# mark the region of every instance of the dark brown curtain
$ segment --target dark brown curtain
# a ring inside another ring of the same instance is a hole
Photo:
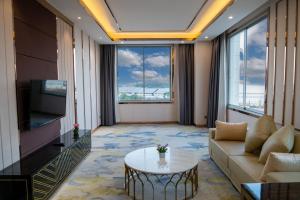
[[[115,45],[101,45],[100,48],[100,91],[101,117],[101,125],[107,126],[114,125],[116,122],[115,111]]]
[[[221,42],[221,38],[220,36],[213,40],[212,49],[212,55],[211,66],[210,75],[209,90],[208,105],[207,124],[208,128],[212,128],[215,127],[215,121],[217,120],[218,114],[218,109],[219,93],[219,89],[220,69],[220,62]]]
[[[190,125],[194,124],[194,44],[184,44],[178,46],[178,57],[179,79],[179,89],[180,111],[180,119],[179,123],[185,125]]]

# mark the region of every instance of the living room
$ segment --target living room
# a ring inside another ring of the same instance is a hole
[[[104,199],[108,200],[127,199],[299,199],[300,177],[300,73],[299,0],[152,0],[129,0],[125,1],[109,0],[0,0],[0,103],[0,199]]]

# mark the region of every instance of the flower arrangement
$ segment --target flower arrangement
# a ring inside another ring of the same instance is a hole
[[[73,132],[74,136],[73,134],[74,139],[78,139],[79,137],[79,125],[80,124],[76,123],[75,122]]]
[[[168,144],[164,145],[162,145],[158,144],[157,147],[157,151],[160,153],[166,153],[168,149],[167,146],[168,148]]]

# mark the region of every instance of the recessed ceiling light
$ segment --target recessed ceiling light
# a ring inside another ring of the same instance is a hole
[[[203,38],[207,39],[210,37],[206,36]]]
[[[79,16],[76,18],[79,20],[81,20],[81,17]]]
[[[228,19],[230,19],[230,20],[234,18],[233,16],[229,16]]]
[[[185,41],[181,40],[181,43],[185,43]]]

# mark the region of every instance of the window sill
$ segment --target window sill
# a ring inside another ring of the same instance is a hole
[[[228,105],[227,108],[228,109],[234,111],[250,116],[257,118],[258,118],[264,115],[265,114],[253,111],[237,106],[232,105]]]

